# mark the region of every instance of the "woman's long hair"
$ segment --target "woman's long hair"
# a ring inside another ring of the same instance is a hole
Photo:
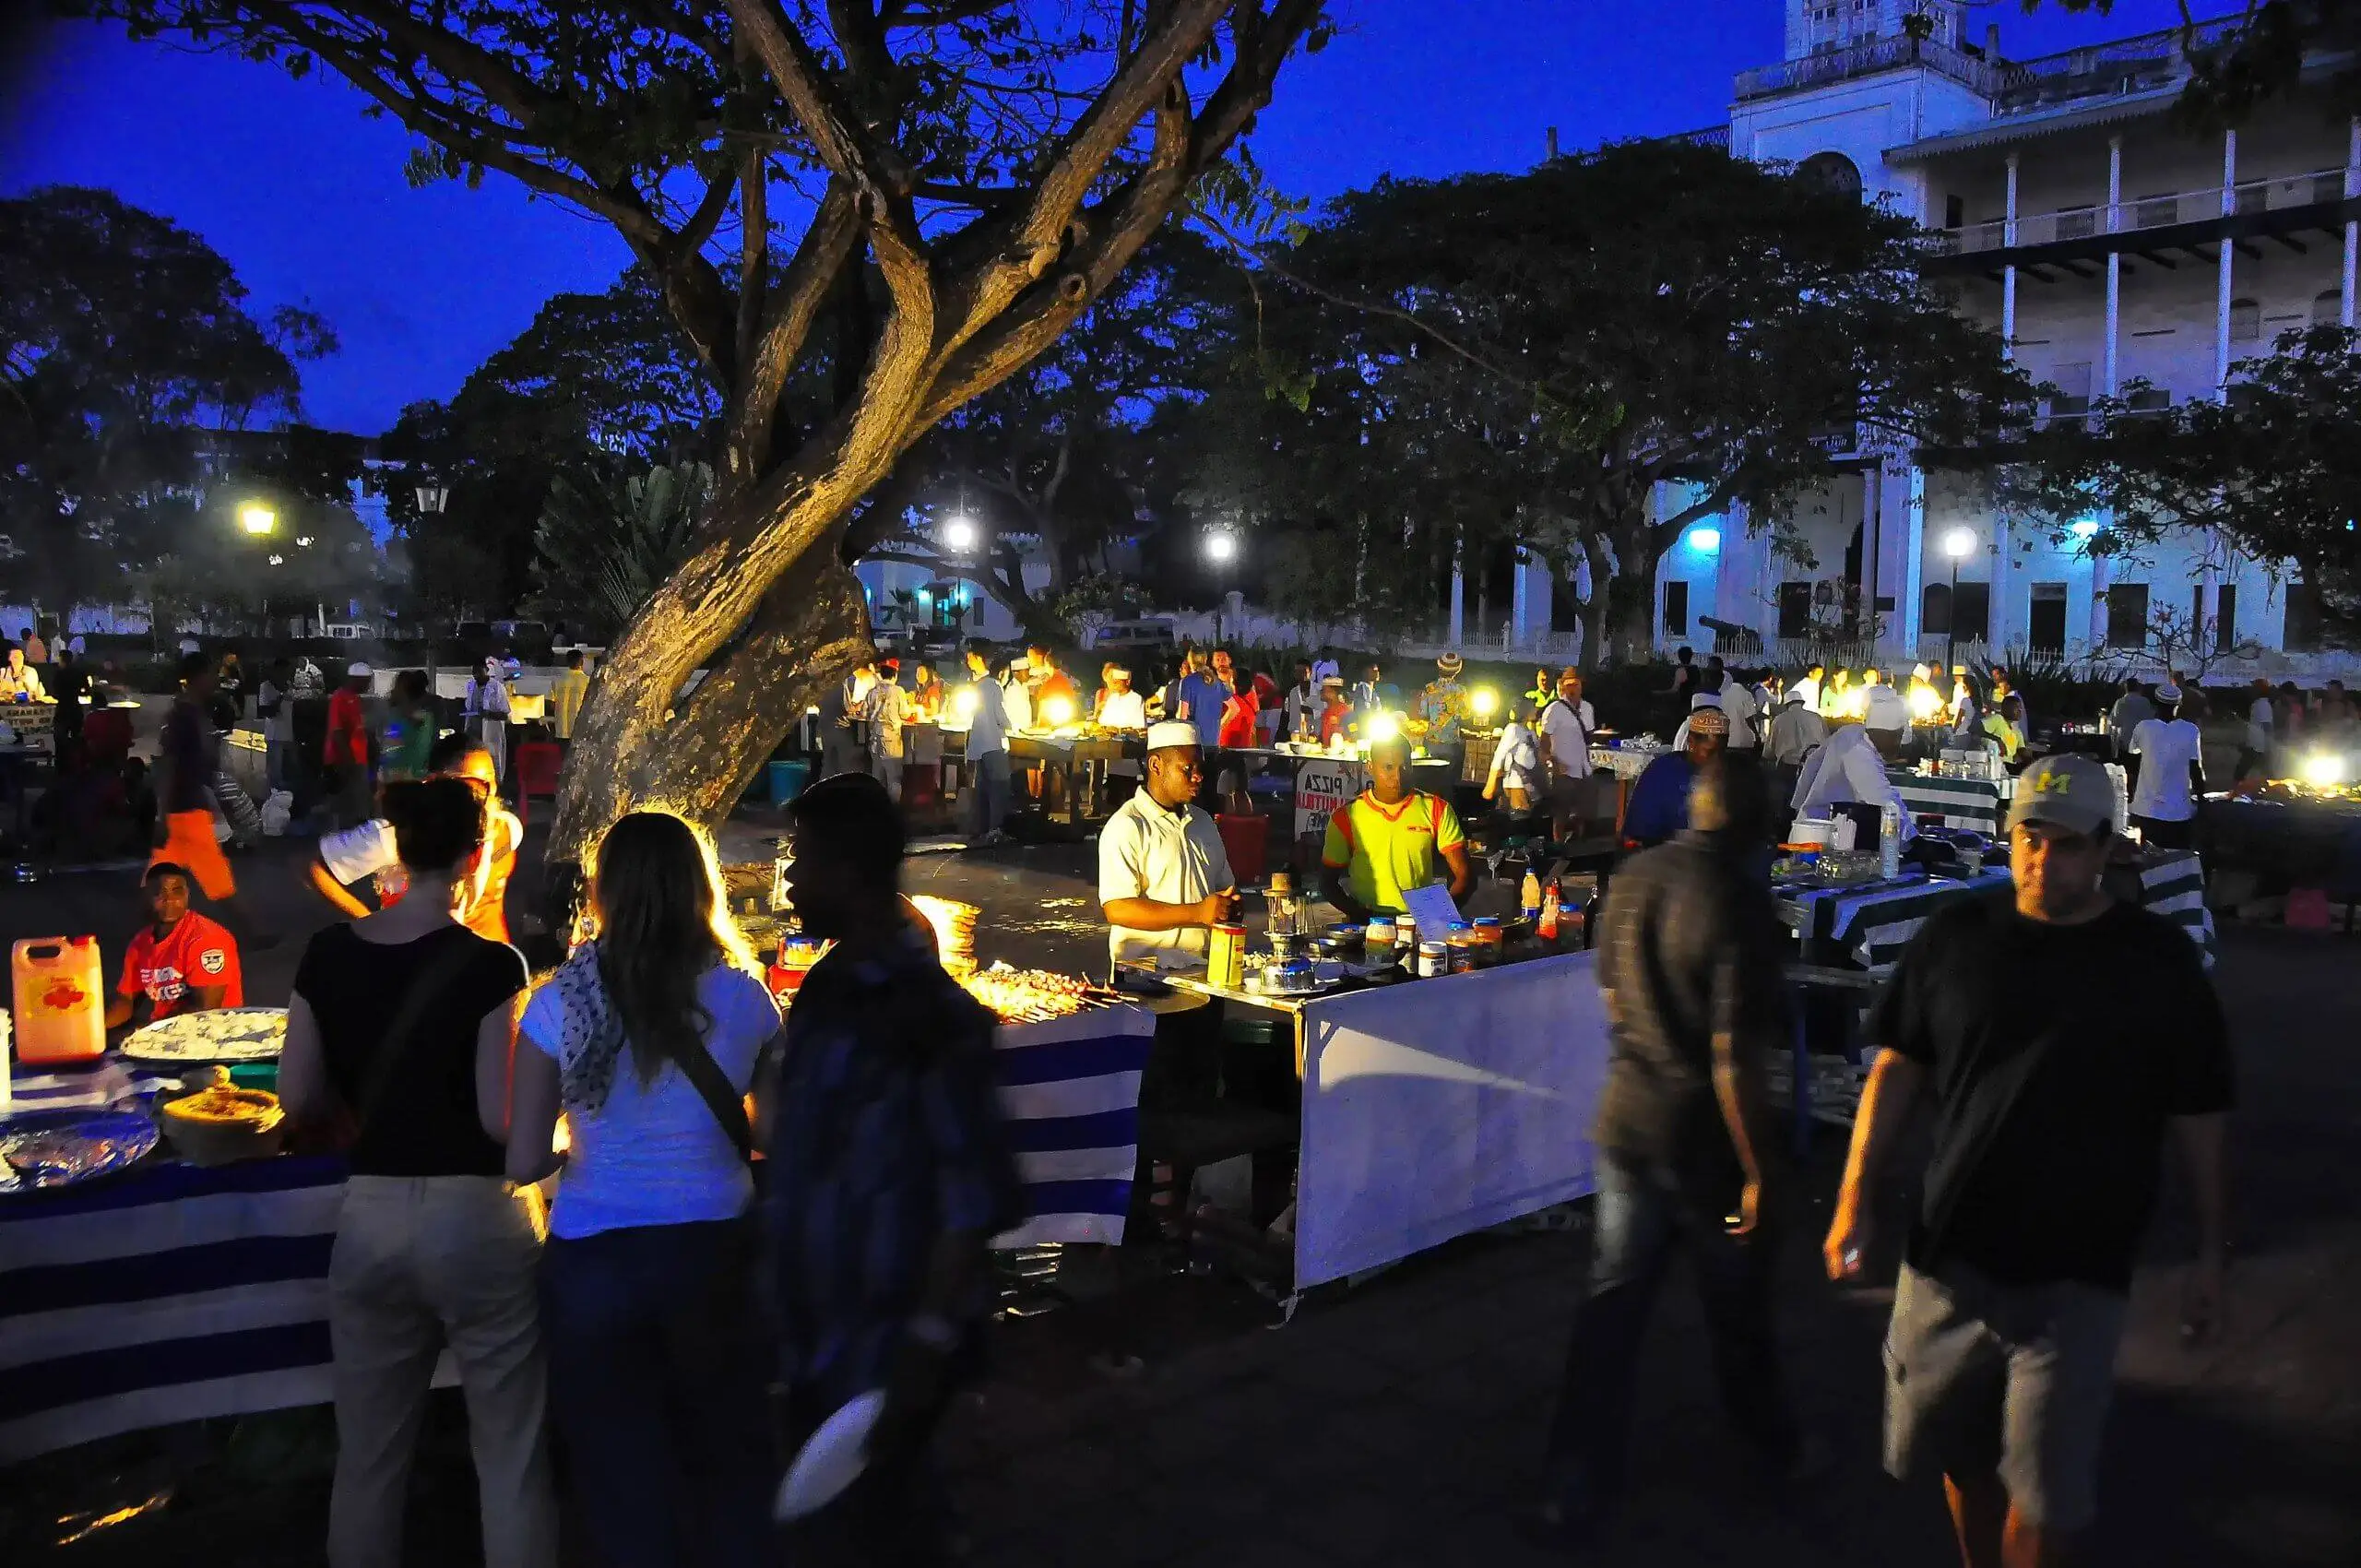
[[[719,963],[753,971],[755,964],[742,936],[731,923],[711,841],[689,823],[666,812],[644,811],[625,814],[609,829],[597,853],[592,899],[599,920],[599,971],[610,1004],[622,1023],[640,1083],[650,1083],[666,1060],[678,1061],[701,1045],[714,1020],[698,999],[698,982]]]

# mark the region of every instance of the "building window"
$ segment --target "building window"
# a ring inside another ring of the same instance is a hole
[[[2328,326],[2340,324],[2342,319],[2342,291],[2337,289],[2324,290],[2316,296],[2311,308],[2310,321],[2312,326]]]
[[[1778,591],[1778,636],[1785,639],[1801,638],[1810,635],[1813,585],[1810,581],[1782,582]]]
[[[1965,225],[1964,198],[1956,194],[1945,196],[1944,220],[1943,228],[1955,231]]]
[[[1922,636],[1943,636],[1951,633],[1952,591],[1948,584],[1933,583],[1926,586],[1922,594],[1920,630]]]
[[[1861,196],[1863,184],[1859,171],[1850,159],[1838,152],[1823,151],[1806,158],[1797,170],[1797,177],[1833,194],[1842,194],[1857,200]]]
[[[2093,365],[2088,362],[2075,362],[2056,365],[2051,383],[2055,392],[2046,400],[2046,410],[2051,417],[2075,417],[2089,411]]]
[[[2231,654],[2236,645],[2236,588],[2235,584],[2224,583],[2217,589],[2217,605],[2215,633],[2215,650],[2222,654]]]
[[[2150,412],[2166,410],[2171,406],[2171,395],[2168,389],[2152,386],[2145,386],[2131,392],[2127,400],[2128,409],[2135,412]]]
[[[2229,338],[2232,342],[2255,342],[2260,338],[2260,311],[2258,302],[2249,298],[2236,298],[2230,303],[2228,316]]]
[[[2310,652],[2319,650],[2322,644],[2324,614],[2322,599],[2317,588],[2306,582],[2290,582],[2284,585],[2285,609],[2282,642],[2284,649],[2290,652]]]
[[[2118,584],[2107,588],[2107,647],[2121,648],[2140,648],[2147,642],[2149,612],[2149,586],[2145,584]]]
[[[1672,634],[1686,634],[1689,628],[1689,584],[1684,581],[1671,581],[1664,586],[1664,631]]]
[[[2028,645],[2035,650],[2062,652],[2066,644],[2068,586],[2063,583],[2035,583],[2031,590],[2028,627]]]

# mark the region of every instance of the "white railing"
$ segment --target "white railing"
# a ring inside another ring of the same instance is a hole
[[[2012,241],[2008,220],[1996,220],[1938,232],[1931,246],[1938,255],[1964,255],[2094,237],[2110,231],[2108,204],[2100,204],[2018,217]],[[2238,216],[2343,201],[2346,171],[2341,167],[2240,182],[2233,187],[2232,201]],[[2114,232],[2134,232],[2208,220],[2225,215],[2224,188],[2216,185],[2188,192],[2136,198],[2115,205]]]

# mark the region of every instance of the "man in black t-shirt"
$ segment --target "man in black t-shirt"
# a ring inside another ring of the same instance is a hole
[[[2042,760],[2022,777],[2010,817],[2014,895],[1963,901],[1926,923],[1904,956],[1869,1025],[1880,1052],[1863,1094],[1825,1258],[1832,1278],[1857,1278],[1872,1233],[1869,1191],[1922,1095],[1932,1092],[1936,1125],[1922,1207],[1909,1236],[1887,1342],[1886,1467],[1899,1478],[1940,1468],[1968,1568],[2052,1563],[2094,1514],[2094,1477],[2134,1261],[2153,1206],[2166,1128],[2187,1158],[2200,1240],[2184,1305],[2186,1336],[2209,1335],[2220,1314],[2224,1265],[2223,1140],[2233,1088],[2225,1016],[2192,941],[2165,919],[2108,898],[2098,881],[2112,840],[2113,782],[2095,760],[2068,754]]]
[[[1767,780],[1751,756],[1711,758],[1691,787],[1689,830],[1631,860],[1615,878],[1600,923],[1598,968],[1613,1043],[1597,1123],[1596,1235],[1587,1291],[1575,1323],[1548,1456],[1550,1487],[1536,1521],[1554,1536],[1588,1534],[1619,1498],[1636,1364],[1650,1307],[1677,1245],[1690,1253],[1702,1294],[1724,1402],[1737,1425],[1778,1472],[1799,1476],[1803,1445],[1783,1386],[1771,1331],[1770,1284],[1775,1252],[1762,1199],[1767,1150],[1759,1089],[1762,1061],[1786,1039],[1781,959],[1786,938],[1753,862],[1769,840],[1773,805]]]

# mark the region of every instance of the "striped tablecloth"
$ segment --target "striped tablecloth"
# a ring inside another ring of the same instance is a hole
[[[1999,835],[2008,802],[2013,791],[2013,781],[1923,776],[1908,769],[1888,769],[1888,778],[1897,786],[1905,808],[1916,818],[1940,814],[1943,826]]]
[[[1925,921],[1950,899],[2006,886],[2009,877],[2005,867],[1991,867],[1973,882],[1910,878],[1857,888],[1780,892],[1780,909],[1804,945],[1807,961],[1822,961],[1838,953],[1878,973],[1890,969]],[[2142,856],[2140,868],[2141,903],[2183,927],[2198,945],[2209,968],[2219,952],[2215,930],[2203,898],[2203,870],[2198,855],[2187,850],[2150,850]]]
[[[121,1178],[73,1191],[27,1194],[0,1202],[0,1464],[127,1431],[180,1421],[329,1402],[331,1398],[326,1274],[347,1174],[340,1157],[289,1157],[207,1170],[160,1158]],[[1026,1224],[995,1241],[995,1246],[1121,1241],[1136,1159],[1139,1087],[1157,1022],[1145,1009],[1125,1005],[995,1031],[1002,1060],[1002,1099],[1032,1213]],[[446,1360],[436,1381],[456,1381]]]

